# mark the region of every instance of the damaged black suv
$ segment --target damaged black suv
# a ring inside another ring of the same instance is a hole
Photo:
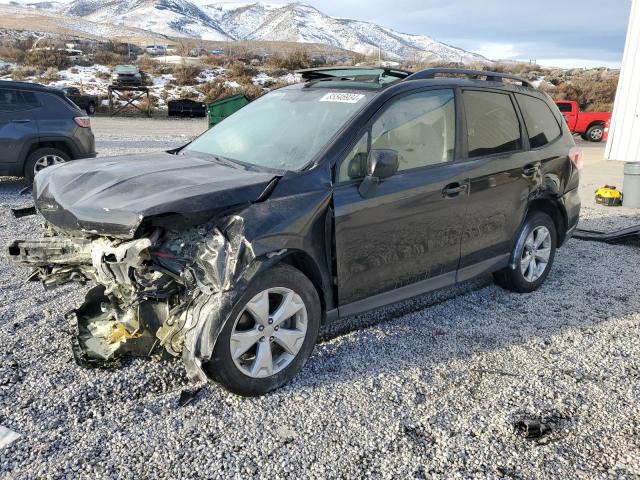
[[[387,69],[327,69],[302,72],[307,82],[273,91],[248,105],[183,148],[170,152],[75,162],[46,169],[35,177],[34,194],[37,210],[46,219],[44,238],[14,241],[8,248],[10,258],[17,264],[35,267],[35,275],[48,288],[68,282],[94,282],[82,306],[68,314],[79,330],[72,346],[78,363],[85,365],[116,365],[124,355],[145,356],[164,351],[183,358],[190,378],[216,381],[240,395],[259,395],[281,386],[298,373],[313,350],[321,324],[493,272],[498,285],[520,293],[538,289],[549,273],[557,249],[568,239],[577,224],[580,207],[578,188],[581,154],[553,101],[520,78],[500,74],[463,70],[432,69],[413,74]]]

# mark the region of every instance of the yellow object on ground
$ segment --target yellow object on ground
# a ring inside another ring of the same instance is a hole
[[[595,195],[596,203],[608,206],[622,206],[623,195],[615,186],[611,186],[605,185],[605,186],[596,190]]]

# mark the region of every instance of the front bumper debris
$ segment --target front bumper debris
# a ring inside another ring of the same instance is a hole
[[[128,241],[104,237],[67,237],[55,234],[38,240],[17,240],[8,247],[8,257],[13,264],[36,268],[31,277],[41,280],[46,289],[69,282],[92,282],[96,284],[87,294],[82,305],[67,314],[67,318],[77,331],[72,343],[72,349],[77,363],[84,367],[116,368],[125,356],[151,356],[167,353],[173,356],[182,356],[190,378],[200,380],[207,379],[202,365],[210,358],[216,338],[234,297],[237,284],[254,260],[252,247],[243,234],[245,226],[241,217],[233,217],[220,227],[212,225],[179,232],[165,232],[157,229],[146,236]]]

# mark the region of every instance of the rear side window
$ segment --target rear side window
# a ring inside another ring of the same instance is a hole
[[[557,139],[561,134],[561,129],[553,113],[545,102],[539,99],[525,95],[516,94],[517,101],[521,109],[528,135],[531,148],[539,148]]]
[[[568,103],[558,103],[557,105],[561,113],[571,113],[572,111],[572,105]]]
[[[464,91],[463,96],[467,127],[469,157],[473,158],[486,155],[505,153],[520,150],[522,146],[519,122],[513,104],[509,95],[500,93],[476,91]]]
[[[8,112],[26,110],[38,106],[39,104],[35,96],[32,92],[4,89],[0,89],[0,111]]]

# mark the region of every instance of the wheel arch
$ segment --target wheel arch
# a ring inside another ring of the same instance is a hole
[[[588,124],[586,129],[585,132],[587,131],[594,126],[600,125],[600,126],[604,127],[606,126],[606,122],[602,120],[593,120]]]
[[[566,239],[568,224],[568,216],[565,208],[559,200],[548,195],[547,195],[531,199],[528,205],[526,218],[537,212],[545,213],[550,216],[556,228],[557,242],[557,246],[559,247],[563,245]]]
[[[48,139],[44,138],[35,139],[27,145],[26,144],[23,156],[23,164],[32,153],[41,148],[55,148],[62,151],[72,159],[75,157],[75,151],[72,145],[67,140],[59,138],[52,138]]]
[[[316,290],[321,303],[321,311],[325,312],[333,307],[333,297],[329,288],[323,280],[323,275],[320,267],[311,255],[301,250],[286,250],[275,264],[283,263],[291,266],[302,272],[311,282],[314,286]]]

